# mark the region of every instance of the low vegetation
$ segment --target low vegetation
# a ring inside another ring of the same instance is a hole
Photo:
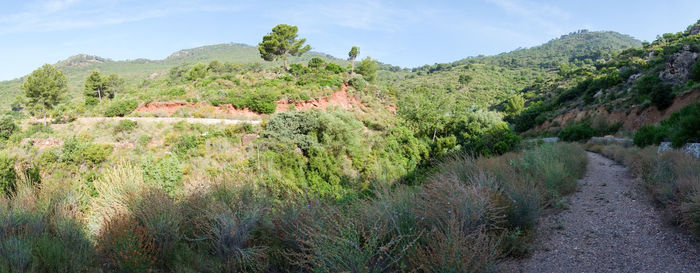
[[[139,272],[156,271],[265,272],[270,270],[353,271],[485,271],[492,270],[497,259],[505,255],[520,255],[524,252],[536,219],[543,208],[565,206],[561,197],[575,190],[577,178],[585,171],[586,157],[581,147],[570,144],[557,144],[538,147],[497,157],[476,159],[464,155],[445,158],[438,166],[438,171],[419,186],[384,187],[378,184],[350,202],[339,202],[316,195],[281,200],[267,192],[264,181],[227,179],[206,182],[206,186],[171,192],[168,187],[150,179],[152,171],[128,161],[109,167],[93,183],[94,193],[86,195],[80,184],[33,182],[25,176],[18,176],[15,191],[0,198],[1,247],[0,266],[5,271],[23,271],[36,272],[53,271],[88,272],[98,270]]]

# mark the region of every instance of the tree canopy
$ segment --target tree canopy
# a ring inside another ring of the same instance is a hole
[[[359,64],[357,68],[359,74],[362,74],[365,79],[370,82],[374,82],[376,79],[376,72],[378,71],[379,67],[377,63],[369,57],[365,57]]]
[[[67,81],[62,72],[52,65],[46,64],[32,72],[21,86],[21,88],[25,93],[25,95],[28,99],[29,106],[40,109],[43,116],[46,117],[46,110],[52,109],[55,105],[59,103],[63,97],[62,95],[67,91]]]
[[[297,37],[298,27],[284,24],[281,24],[274,27],[271,32],[263,37],[263,41],[259,43],[258,49],[262,58],[267,61],[272,61],[282,58],[284,61],[284,67],[287,71],[287,54],[294,56],[300,56],[312,48],[308,45],[304,45],[306,38],[298,39]]]
[[[353,46],[349,52],[348,55],[351,62],[352,67],[351,69],[351,73],[354,73],[355,61],[356,57],[359,55],[360,51],[359,52],[359,47],[355,46]]]

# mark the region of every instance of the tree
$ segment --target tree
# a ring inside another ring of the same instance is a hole
[[[106,88],[105,91],[106,96],[111,99],[118,93],[122,92],[124,88],[124,79],[119,78],[117,74],[110,74],[110,75],[104,78],[103,79]]]
[[[524,102],[525,102],[523,97],[519,95],[516,95],[508,99],[505,105],[505,112],[510,116],[516,115],[520,113],[524,108]]]
[[[45,64],[44,66],[33,71],[27,78],[21,87],[28,99],[28,104],[36,109],[39,108],[44,119],[44,123],[46,123],[46,112],[51,109],[60,102],[63,97],[62,95],[67,91],[67,82],[66,78],[60,70],[49,64]]]
[[[186,79],[192,81],[205,78],[207,75],[207,66],[202,63],[198,63],[192,67],[189,71],[186,76]]]
[[[348,55],[351,62],[351,74],[354,73],[355,61],[356,57],[360,54],[359,47],[355,46],[353,46],[349,52]]]
[[[357,68],[359,74],[362,74],[365,79],[370,82],[374,82],[376,79],[376,71],[377,73],[379,67],[377,63],[369,57],[365,57],[359,64]]]
[[[459,74],[458,81],[459,83],[465,85],[471,82],[473,78],[470,75],[466,74],[461,74],[460,76]]]
[[[263,37],[263,41],[259,43],[258,49],[263,59],[267,61],[273,61],[281,58],[284,62],[284,68],[286,72],[288,68],[287,63],[287,54],[294,56],[300,56],[312,48],[308,45],[304,45],[307,39],[297,39],[298,27],[284,24],[281,24],[274,27],[271,32]]]
[[[94,69],[88,77],[85,82],[84,91],[86,96],[90,97],[94,97],[98,98],[101,103],[103,96],[110,99],[114,98],[115,94],[122,91],[124,83],[124,80],[119,78],[117,74],[112,74],[108,76],[101,76],[100,72]]]
[[[99,71],[93,70],[87,78],[85,82],[84,89],[85,95],[91,97],[95,97],[99,98],[99,101],[102,102],[103,91],[104,92],[106,88],[104,80]]]
[[[323,59],[316,57],[314,57],[309,61],[307,66],[310,68],[319,69],[323,68],[325,66],[325,62]]]

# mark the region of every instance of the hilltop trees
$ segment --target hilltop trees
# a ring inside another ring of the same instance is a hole
[[[90,104],[94,104],[93,99],[97,97],[101,103],[103,96],[110,99],[114,98],[115,94],[123,89],[124,80],[119,78],[117,74],[112,74],[108,76],[102,76],[99,71],[95,70],[87,77],[85,82],[84,91],[86,98],[86,103]]]
[[[287,61],[287,54],[294,56],[300,56],[312,48],[308,45],[304,45],[307,39],[297,39],[298,27],[284,24],[281,24],[274,27],[271,32],[263,37],[263,41],[259,43],[258,49],[262,58],[267,61],[273,61],[281,58],[284,62],[284,68],[286,72],[288,70]]]
[[[355,61],[356,57],[358,56],[360,52],[358,47],[357,46],[353,46],[349,52],[348,54],[350,62],[351,62],[351,74],[354,73]]]
[[[40,110],[44,120],[46,117],[46,112],[52,108],[61,101],[63,95],[67,90],[67,82],[66,78],[60,70],[49,64],[46,64],[32,72],[21,86],[21,88],[25,93],[25,95],[28,99],[28,105],[36,110]]]
[[[365,79],[370,82],[374,82],[376,79],[376,72],[378,71],[379,67],[377,63],[369,57],[365,57],[359,64],[357,68],[359,74],[362,74]]]

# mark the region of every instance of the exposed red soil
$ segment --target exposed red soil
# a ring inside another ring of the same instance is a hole
[[[350,110],[354,109],[363,111],[363,108],[368,108],[359,99],[348,95],[347,85],[345,83],[341,89],[328,96],[299,102],[292,102],[288,100],[278,100],[276,108],[276,112],[286,112],[293,109],[297,110],[320,109],[326,109],[331,106],[336,106],[343,109]],[[171,115],[182,108],[189,108],[194,109],[202,107],[214,107],[214,113],[225,114],[236,116],[240,116],[252,118],[261,116],[247,108],[239,109],[230,104],[224,104],[216,106],[210,106],[209,104],[199,103],[165,102],[153,102],[138,107],[134,112],[157,114]]]
[[[685,93],[675,98],[672,105],[666,109],[661,111],[653,106],[642,108],[638,106],[634,106],[628,111],[614,111],[608,112],[603,105],[595,109],[583,110],[576,109],[556,117],[551,121],[547,121],[535,128],[538,131],[552,127],[554,122],[563,125],[573,121],[578,121],[587,117],[597,117],[602,118],[611,123],[622,123],[622,129],[627,130],[635,130],[644,125],[657,124],[661,121],[667,118],[673,113],[678,111],[684,107],[700,101],[700,89],[696,89]]]

